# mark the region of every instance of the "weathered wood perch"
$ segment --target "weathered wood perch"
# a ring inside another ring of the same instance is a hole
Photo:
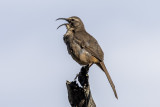
[[[81,86],[78,85],[76,81],[76,80],[71,82],[67,81],[66,84],[68,92],[68,97],[71,107],[96,107],[96,104],[95,104],[91,94],[90,88],[88,80],[89,78],[88,73],[89,69],[87,65],[86,67],[82,67],[80,72],[77,76],[76,78],[78,78],[78,80],[81,85]]]

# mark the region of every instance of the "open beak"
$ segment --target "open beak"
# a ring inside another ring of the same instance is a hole
[[[66,18],[58,18],[57,20],[56,18],[56,22],[58,20],[64,20],[68,22],[70,21]],[[64,23],[66,24],[62,24],[56,28],[58,29],[62,26],[65,25],[66,26],[70,23]]]
[[[62,24],[56,28],[59,29],[60,27],[65,25],[66,26],[69,24],[67,23],[63,23],[65,24]]]

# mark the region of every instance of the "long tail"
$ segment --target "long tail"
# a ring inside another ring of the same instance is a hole
[[[115,96],[118,100],[118,96],[116,92],[115,86],[110,76],[108,71],[105,66],[104,62],[99,62],[101,63],[97,63],[97,64],[105,73],[112,88]]]

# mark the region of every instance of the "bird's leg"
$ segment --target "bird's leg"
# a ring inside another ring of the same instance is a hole
[[[89,63],[91,64],[86,65],[84,68],[87,73],[88,73],[89,69],[93,64],[94,63]]]
[[[77,74],[75,78],[74,79],[75,82],[77,78],[82,71],[86,73],[87,74],[89,70],[89,68],[94,64],[92,63],[91,63],[87,65],[82,67],[81,70],[81,72]]]
[[[85,73],[86,75],[89,71],[89,68],[94,64],[92,63],[89,64],[81,68],[81,72]]]
[[[77,76],[74,78],[74,81],[76,81],[76,80],[79,75],[79,73],[75,75]]]

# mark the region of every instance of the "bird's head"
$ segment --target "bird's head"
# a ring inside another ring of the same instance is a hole
[[[70,26],[70,28],[74,28],[75,31],[81,31],[81,30],[85,30],[83,22],[81,20],[79,17],[73,16],[68,18],[59,18],[57,20],[66,20],[68,22],[67,24]],[[61,25],[58,27],[59,28],[60,26],[64,25],[64,24]],[[65,24],[65,25],[67,25]]]

